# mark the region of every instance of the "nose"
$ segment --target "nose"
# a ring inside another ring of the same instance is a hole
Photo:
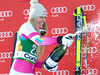
[[[46,18],[44,17],[42,18],[43,22],[46,22]]]

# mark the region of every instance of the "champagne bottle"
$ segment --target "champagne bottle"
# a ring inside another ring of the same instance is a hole
[[[61,44],[57,46],[50,54],[44,62],[44,64],[45,64],[47,69],[53,69],[51,68],[55,67],[65,54],[67,49],[68,48],[64,49],[64,45]]]

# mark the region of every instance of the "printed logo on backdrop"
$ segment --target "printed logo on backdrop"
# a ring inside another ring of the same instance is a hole
[[[83,74],[82,75],[98,75],[98,69],[95,68],[87,68],[87,69],[82,69],[82,72]],[[85,73],[85,74],[84,73]]]
[[[67,70],[58,70],[54,72],[53,71],[53,75],[69,75],[69,71]]]
[[[92,54],[97,54],[98,52],[97,47],[88,47],[88,55],[89,53],[92,57],[94,55]],[[82,50],[82,57],[85,57],[86,52],[86,48],[85,46]]]
[[[97,54],[98,54],[98,52],[97,47],[88,47],[88,56],[91,56],[88,58],[94,58],[94,55]],[[86,55],[86,47],[85,47],[83,48],[82,49],[82,53],[83,61],[83,65],[85,68],[86,59],[85,61]],[[95,57],[96,59],[96,56]]]
[[[3,32],[0,32],[0,42],[3,41],[5,41],[6,38],[10,38],[13,37],[13,32],[11,31],[7,31]]]
[[[70,54],[69,53],[69,49],[68,48],[65,54],[66,55]]]
[[[52,17],[59,17],[60,14],[63,14],[67,12],[67,7],[65,6],[61,7],[52,7],[51,9]]]
[[[24,19],[29,19],[29,17],[30,9],[26,9],[23,11],[24,17],[25,15]]]
[[[43,74],[39,71],[35,72],[35,75],[41,75]]]
[[[64,27],[65,28],[53,28],[51,31],[52,34],[64,34],[68,33],[68,28]]]
[[[93,4],[89,5],[80,5],[81,8],[85,11],[94,11],[96,8],[97,7]]]
[[[1,75],[9,75],[9,73],[2,73],[4,74],[0,74]]]
[[[67,7],[63,6],[65,7],[55,7],[51,8],[52,17],[58,17],[60,15],[58,14],[63,14],[67,12]],[[26,9],[23,11],[24,17],[25,15],[24,19],[28,19],[29,17],[30,9]]]
[[[5,59],[11,59],[12,58],[12,54],[14,53],[10,52],[3,52],[1,53],[0,51],[0,62],[5,62]]]
[[[0,21],[4,21],[5,17],[6,18],[12,17],[13,13],[11,10],[7,10],[9,11],[0,11]]]

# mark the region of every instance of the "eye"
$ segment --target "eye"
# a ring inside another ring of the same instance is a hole
[[[46,19],[48,17],[43,17]]]
[[[42,16],[39,18],[44,18]]]
[[[45,18],[46,20],[47,17],[40,16],[42,17],[39,18]]]

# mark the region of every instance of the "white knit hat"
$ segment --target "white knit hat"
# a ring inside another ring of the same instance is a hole
[[[31,0],[30,3],[31,4],[30,11],[29,18],[33,18],[42,16],[46,16],[47,18],[47,11],[42,4],[38,3],[38,0]]]

